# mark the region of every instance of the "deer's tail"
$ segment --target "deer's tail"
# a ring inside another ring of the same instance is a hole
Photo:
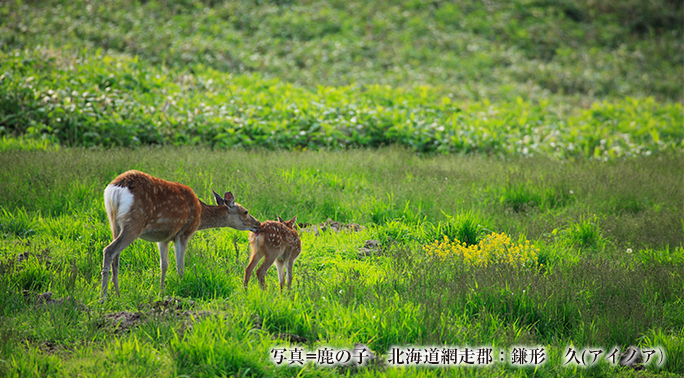
[[[132,206],[134,197],[128,188],[110,184],[105,188],[104,195],[104,201],[105,209],[109,220],[113,240],[117,237],[121,230],[123,222],[127,216]]]

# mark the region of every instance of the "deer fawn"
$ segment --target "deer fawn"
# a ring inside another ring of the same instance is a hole
[[[257,232],[250,232],[249,239],[251,251],[250,261],[245,270],[243,287],[246,289],[253,270],[261,258],[264,257],[264,261],[257,270],[256,275],[262,289],[265,289],[265,276],[271,265],[275,262],[277,268],[281,292],[282,292],[284,281],[284,269],[287,268],[287,285],[288,291],[291,287],[293,269],[293,265],[301,251],[301,243],[298,234],[294,227],[297,216],[286,222],[278,217],[279,222],[273,221],[264,221]]]
[[[195,231],[209,228],[230,227],[239,230],[249,230],[257,232],[261,223],[248,213],[247,209],[234,202],[234,195],[229,191],[222,197],[212,190],[217,206],[208,205],[200,201],[190,187],[181,184],[166,181],[138,171],[132,170],[119,175],[105,188],[104,195],[105,208],[109,219],[113,240],[103,251],[101,298],[106,299],[110,265],[112,272],[112,282],[117,295],[119,295],[118,276],[120,253],[137,238],[157,243],[160,255],[161,277],[161,288],[163,292],[168,262],[169,242],[174,241],[177,274],[182,278],[184,273],[185,253],[188,242]]]

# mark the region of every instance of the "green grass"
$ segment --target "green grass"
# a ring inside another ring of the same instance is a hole
[[[671,377],[684,375],[684,219],[682,212],[684,165],[684,108],[682,104],[682,5],[672,1],[563,1],[457,2],[411,0],[370,2],[348,1],[101,1],[27,0],[0,3],[0,377],[134,376],[354,376]],[[189,185],[207,203],[212,190],[228,190],[260,220],[298,216],[298,221],[316,225],[329,219],[364,226],[359,232],[301,232],[303,252],[296,264],[292,291],[280,294],[274,269],[268,274],[266,292],[253,285],[243,292],[242,279],[248,253],[247,233],[228,229],[199,231],[190,242],[184,279],[179,279],[171,260],[165,293],[160,293],[158,252],[154,244],[137,240],[121,254],[121,296],[98,302],[102,251],[111,238],[102,201],[103,188],[115,177],[130,168]],[[496,363],[486,368],[391,368],[382,363],[359,369],[308,365],[277,367],[270,360],[273,347],[293,347],[292,336],[308,351],[326,347],[350,349],[357,343],[366,343],[383,362],[392,346],[486,346],[509,352],[516,346],[545,347],[548,361],[536,369]],[[474,245],[495,233],[535,245],[536,261],[521,268],[494,259],[484,266],[471,266],[465,258],[445,258],[427,252],[424,246],[446,238]],[[638,372],[601,362],[589,368],[565,367],[567,347],[614,349],[631,345],[664,350],[667,361]],[[138,320],[132,325],[110,320],[122,311]],[[47,291],[59,302],[38,305],[38,295]],[[379,247],[359,255],[367,240],[378,240]]]
[[[0,326],[3,375],[70,376],[79,372],[89,375],[170,375],[213,376],[218,375],[289,376],[299,374],[299,369],[276,367],[269,359],[271,347],[289,344],[271,338],[279,332],[305,337],[307,350],[328,346],[351,349],[355,342],[365,343],[382,358],[393,345],[487,345],[505,349],[518,345],[546,345],[549,361],[538,373],[558,376],[627,374],[606,364],[575,372],[562,366],[566,346],[611,348],[633,345],[666,347],[668,363],[648,368],[649,374],[683,373],[677,361],[682,349],[684,282],[681,274],[684,255],[681,227],[681,157],[653,157],[614,162],[583,161],[573,164],[540,158],[502,160],[478,156],[418,157],[400,149],[336,152],[217,151],[189,148],[118,150],[5,151],[0,156],[4,169],[0,182],[3,236],[0,245]],[[190,185],[206,201],[211,190],[229,190],[261,220],[298,215],[302,222],[319,223],[329,217],[366,226],[361,232],[301,233],[303,252],[296,265],[292,292],[280,295],[275,272],[268,274],[266,293],[253,284],[246,293],[240,286],[247,257],[247,233],[221,229],[198,232],[190,243],[184,280],[179,279],[171,265],[165,295],[195,300],[178,311],[213,311],[217,317],[155,315],[151,310],[160,299],[158,257],[154,244],[138,240],[121,254],[121,297],[98,304],[101,252],[110,239],[101,197],[103,188],[119,171],[135,168]],[[502,232],[531,240],[540,251],[539,268],[521,271],[500,265],[466,269],[459,260],[437,262],[421,246],[444,237],[474,237],[489,232]],[[543,192],[568,184],[574,199],[516,212],[500,198],[510,186]],[[123,310],[146,314],[136,327],[119,332],[105,324],[104,315]],[[85,313],[70,301],[36,312],[35,296],[49,289],[55,298],[72,296],[90,309]],[[611,198],[650,198],[638,212],[612,212]],[[479,371],[487,375],[527,376],[528,370],[499,364]],[[359,257],[356,251],[369,239],[379,240],[382,248],[371,256]],[[337,376],[342,370],[306,366],[303,375]],[[420,374],[470,375],[475,372],[467,369],[427,369]],[[400,376],[414,375],[414,370],[386,368],[385,372]],[[380,375],[384,368],[370,367],[359,374]],[[262,325],[254,329],[257,316]]]

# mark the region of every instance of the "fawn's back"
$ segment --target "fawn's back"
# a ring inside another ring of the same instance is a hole
[[[283,223],[275,221],[266,221],[261,224],[260,230],[256,233],[250,233],[249,238],[250,245],[253,251],[256,250],[260,255],[269,256],[276,255],[273,257],[285,260],[291,257],[296,258],[301,251],[301,243],[297,232]]]
[[[246,288],[253,270],[260,259],[264,257],[264,261],[257,271],[257,277],[262,288],[265,288],[265,276],[269,267],[275,262],[277,268],[281,290],[287,277],[287,286],[290,290],[292,279],[292,272],[294,262],[301,252],[301,242],[296,230],[294,228],[296,217],[294,218],[286,222],[279,218],[281,221],[266,221],[261,224],[259,231],[250,233],[249,238],[251,253],[250,262],[245,270],[244,287]]]

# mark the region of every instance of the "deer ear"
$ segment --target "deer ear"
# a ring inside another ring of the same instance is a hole
[[[279,216],[277,216],[279,222],[282,223],[286,223],[286,221],[285,221]]]
[[[234,195],[230,192],[226,192],[224,196],[225,204],[229,207],[233,207],[235,203]]]
[[[292,229],[296,225],[297,215],[295,215],[291,220],[287,222],[290,226]]]
[[[214,196],[215,200],[218,206],[219,205],[224,205],[225,202],[223,198],[217,193],[213,190],[212,191],[212,192]]]

